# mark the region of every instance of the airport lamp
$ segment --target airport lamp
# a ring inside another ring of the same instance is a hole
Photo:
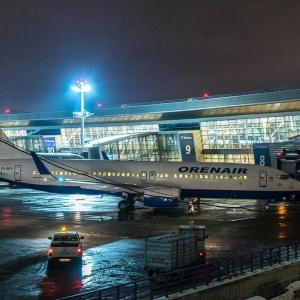
[[[82,80],[82,79],[77,81],[77,86],[72,86],[71,89],[76,92],[80,92],[81,96],[81,111],[79,112],[74,112],[72,116],[81,118],[81,140],[80,138],[81,147],[85,146],[84,145],[84,119],[91,115],[93,115],[92,114],[84,109],[84,93],[87,92],[91,91],[91,89],[90,85],[87,84],[87,80]]]

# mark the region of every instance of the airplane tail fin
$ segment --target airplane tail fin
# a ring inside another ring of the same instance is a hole
[[[10,141],[3,131],[0,129],[0,139],[3,140],[10,142]]]
[[[4,134],[4,133],[0,128],[0,159],[11,159],[24,158],[28,158],[28,156],[31,153],[26,150],[21,148],[19,148],[10,141],[8,137]]]

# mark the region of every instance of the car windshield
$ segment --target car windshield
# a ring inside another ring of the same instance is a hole
[[[75,234],[56,234],[53,239],[53,241],[78,241],[77,235]]]

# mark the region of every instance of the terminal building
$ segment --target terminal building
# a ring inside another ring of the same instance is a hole
[[[269,164],[271,165],[273,154],[287,147],[296,147],[297,143],[291,142],[294,137],[300,135],[300,88],[291,88],[276,90],[268,90],[246,93],[171,100],[167,101],[136,104],[128,104],[117,107],[100,108],[92,111],[89,117],[85,118],[84,147],[80,147],[81,127],[81,119],[73,116],[73,111],[36,112],[30,113],[0,114],[0,127],[14,143],[26,149],[38,152],[56,152],[62,149],[85,152],[87,156],[95,158],[99,157],[100,151],[104,151],[110,159],[149,161],[185,161],[243,163],[261,163],[262,151],[268,151],[271,156]]]

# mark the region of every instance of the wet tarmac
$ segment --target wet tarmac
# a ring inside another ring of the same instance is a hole
[[[26,189],[9,189],[3,186],[0,190],[0,299],[53,299],[123,283],[147,276],[144,267],[144,245],[146,237],[172,232],[177,232],[180,225],[205,225],[209,237],[206,241],[206,249],[208,261],[214,261],[229,256],[233,256],[268,247],[300,240],[300,228],[299,223],[300,207],[297,203],[273,204],[269,212],[264,211],[263,202],[252,200],[204,200],[194,213],[189,213],[185,202],[180,209],[150,209],[138,204],[136,208],[127,212],[119,212],[117,206],[119,198],[108,196],[101,198],[97,196],[67,195],[50,194]],[[84,235],[83,243],[84,251],[82,268],[69,264],[64,264],[54,269],[47,270],[47,249],[49,245],[48,237],[63,225]]]

